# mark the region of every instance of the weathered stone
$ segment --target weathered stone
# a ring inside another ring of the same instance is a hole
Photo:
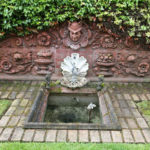
[[[22,85],[21,92],[26,92],[28,90],[28,86],[30,85],[26,84],[23,86]]]
[[[8,98],[9,99],[13,100],[14,99],[16,98],[17,92],[13,91],[12,91]]]
[[[110,89],[107,89],[110,94],[114,93],[113,92],[113,90],[109,88]]]
[[[128,100],[132,100],[131,96],[128,94],[124,94],[125,99]]]
[[[57,137],[57,142],[66,142],[67,138],[67,130],[58,130]]]
[[[124,129],[123,131],[122,129],[123,137],[124,141],[127,143],[133,143],[134,141],[134,140],[131,134],[130,130],[128,130]]]
[[[118,143],[123,142],[122,139],[122,137],[120,131],[111,131],[113,142],[114,142]]]
[[[24,107],[21,107],[19,105],[13,114],[17,116],[18,116],[22,115],[25,109]]]
[[[38,83],[38,81],[33,81],[32,80],[31,85],[37,85]]]
[[[150,122],[150,116],[148,115],[143,115],[146,121],[149,122]]]
[[[138,129],[138,126],[135,120],[131,118],[127,118],[127,122],[129,126],[130,129]]]
[[[21,141],[22,135],[23,137],[24,129],[20,128],[16,128],[14,132],[13,133],[12,138],[11,136],[11,141]]]
[[[1,99],[7,99],[10,93],[11,92],[6,92],[1,95]]]
[[[13,86],[9,86],[7,89],[7,91],[11,91],[15,88]]]
[[[129,100],[127,100],[128,106],[131,108],[136,108],[137,107],[133,101]]]
[[[33,103],[34,102],[30,101],[29,100],[28,107],[31,107]]]
[[[88,134],[88,130],[79,130],[79,142],[89,142]]]
[[[119,102],[117,100],[112,102],[113,106],[117,108],[120,107],[119,104]]]
[[[148,126],[146,122],[143,118],[136,118],[137,121],[140,128],[148,128]]]
[[[27,99],[31,99],[31,97],[33,93],[32,92],[29,92],[25,93],[25,94],[24,98]]]
[[[2,91],[0,91],[0,97],[2,95]]]
[[[46,136],[46,142],[55,142],[56,140],[56,136],[57,130],[48,130]]]
[[[35,130],[34,130],[28,129],[30,130],[25,130],[24,135],[22,141],[29,142],[31,142],[33,139],[33,137]]]
[[[132,94],[132,96],[133,100],[137,102],[140,101],[139,96],[138,98],[137,94]]]
[[[123,117],[123,116],[122,112],[120,108],[115,108],[116,115],[119,117]]]
[[[102,142],[106,143],[104,142],[110,142],[108,143],[112,142],[110,131],[101,131],[101,134]]]
[[[4,128],[0,128],[0,135],[1,133],[3,129]]]
[[[21,116],[21,117],[18,124],[16,125],[19,127],[23,127],[26,117],[25,116]]]
[[[119,118],[119,120],[120,124],[123,129],[128,129],[128,126],[124,118]]]
[[[114,94],[111,94],[111,98],[112,98],[111,101],[113,102],[113,101],[118,101],[118,99],[115,96]],[[114,93],[114,92],[113,92]]]
[[[99,104],[100,102],[102,116],[106,116],[104,115],[108,113],[108,112],[105,100],[104,101],[103,97],[100,97],[99,100]]]
[[[91,130],[89,131],[90,135],[90,141],[93,142],[100,142],[100,140],[99,131],[93,130]]]
[[[11,106],[18,106],[20,102],[20,99],[16,99],[13,101]]]
[[[4,114],[9,116],[13,115],[13,114],[16,109],[16,107],[12,107],[12,106],[7,110],[8,111]]]
[[[134,137],[136,143],[145,143],[144,136],[143,138],[142,134],[140,130],[132,130],[132,133]]]
[[[44,140],[45,135],[45,131],[43,130],[36,130],[35,135],[33,141],[36,142],[43,142]]]
[[[110,113],[108,113],[104,115],[103,118],[103,123],[106,124],[111,124],[111,120],[109,114]]]
[[[130,110],[128,109],[130,108],[121,108],[122,113],[122,117],[133,117],[133,116]]]
[[[13,129],[14,128],[5,128],[0,136],[0,141],[8,141],[10,139]]]
[[[30,87],[28,90],[28,92],[32,92],[31,93],[35,90],[35,87]],[[32,86],[32,83],[31,84]]]
[[[150,94],[146,94],[146,95],[148,99],[149,101],[150,99]]]
[[[0,121],[0,127],[2,127],[6,126],[10,118],[10,116],[3,116]]]
[[[9,122],[8,125],[9,126],[11,127],[16,126],[20,118],[20,116],[12,116],[12,117]]]
[[[23,115],[27,116],[30,110],[30,107],[26,107],[24,112]]]
[[[19,92],[16,96],[17,100],[18,99],[24,98],[23,97],[25,93],[26,92]]]
[[[123,98],[124,97],[120,94],[116,94],[116,96],[118,100],[122,100]]]
[[[107,91],[104,95],[105,99],[108,99],[106,100],[111,101],[110,95],[109,95]]]
[[[68,141],[71,142],[77,142],[77,130],[68,130]]]
[[[24,107],[27,106],[27,105],[29,101],[28,99],[23,99],[20,104],[20,106]]]
[[[150,129],[143,129],[142,131],[146,140],[146,142],[150,143]]]
[[[131,109],[132,112],[135,118],[142,118],[142,116],[138,110],[139,109]]]
[[[127,108],[128,106],[126,101],[124,100],[118,100],[119,103],[121,108]]]
[[[139,94],[140,100],[144,101],[147,100],[146,96],[144,95],[146,94]]]

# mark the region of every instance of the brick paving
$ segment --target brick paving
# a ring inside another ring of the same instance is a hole
[[[7,99],[13,102],[10,107],[0,119],[0,141],[11,141],[34,142],[81,142],[108,143],[112,142],[119,143],[150,143],[150,116],[143,115],[137,108],[136,103],[142,101],[150,101],[150,88],[149,83],[126,83],[122,84],[116,83],[108,83],[108,90],[104,96],[108,104],[111,102],[113,106],[118,119],[120,125],[121,125],[122,129],[121,131],[113,130],[61,130],[39,129],[24,129],[23,126],[26,119],[29,113],[31,107],[38,92],[40,88],[40,81],[10,81],[6,83],[0,81],[1,84],[0,89],[0,99]],[[103,106],[102,114],[105,116],[104,121],[105,122],[109,121],[107,114],[108,108],[107,104],[102,100]]]

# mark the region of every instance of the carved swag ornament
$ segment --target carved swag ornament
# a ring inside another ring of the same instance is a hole
[[[121,53],[116,52],[112,53],[110,52],[100,53],[99,52],[98,57],[95,61],[95,64],[93,68],[94,71],[97,76],[101,74],[105,76],[133,76],[142,77],[150,75],[150,55],[143,54],[136,52],[129,54],[127,54],[129,53],[124,51]]]
[[[150,74],[149,70],[150,71],[149,67],[150,69],[150,65],[149,56],[144,56],[140,55],[142,56],[138,55],[132,54],[127,57],[127,61],[125,65],[125,71],[127,74],[131,74],[139,77],[143,77]]]
[[[32,62],[32,53],[31,51],[22,53],[19,51],[15,51],[11,53],[10,51],[6,57],[6,55],[1,58],[0,67],[0,72],[2,72],[10,74],[21,73],[23,74],[31,71],[33,65]]]

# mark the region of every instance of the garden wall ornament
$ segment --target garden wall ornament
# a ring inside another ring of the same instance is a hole
[[[53,64],[52,53],[50,50],[41,50],[41,51],[37,53],[37,57],[39,58],[35,59],[35,61],[36,65],[35,70],[37,73],[37,74],[41,75],[45,75],[49,73],[52,73],[54,68]]]
[[[150,46],[136,41],[130,37],[125,37],[111,31],[111,28],[107,29],[104,27],[98,28],[94,22],[74,21],[76,22],[64,22],[63,24],[55,26],[43,31],[37,31],[30,34],[22,37],[18,37],[17,35],[9,35],[6,39],[0,40],[0,71],[1,75],[7,75],[12,77],[18,75],[28,76],[29,75],[45,75],[48,73],[53,73],[53,76],[60,77],[61,74],[60,69],[61,63],[66,56],[70,55],[74,51],[76,51],[87,59],[89,64],[89,68],[88,77],[94,77],[99,76],[99,74],[103,75],[106,77],[123,78],[150,77]],[[73,69],[76,70],[76,68]]]
[[[89,68],[89,66],[86,59],[82,56],[80,57],[78,53],[72,53],[71,56],[72,57],[68,56],[67,56],[61,64],[61,66],[63,77],[61,81],[61,84],[70,88],[75,88],[84,86],[87,82],[87,79],[85,77]]]
[[[99,53],[99,55],[96,61],[97,68],[96,66],[95,69],[97,75],[101,74],[105,76],[112,76],[113,75],[112,68],[115,64],[114,61],[114,57],[112,53]]]
[[[63,39],[63,44],[67,47],[69,47],[74,50],[78,50],[80,48],[85,47],[89,44],[89,40],[90,40],[92,36],[92,32],[91,31],[87,26],[82,24],[82,22],[76,22],[70,23],[69,21],[68,28],[65,28],[60,30],[60,34]]]

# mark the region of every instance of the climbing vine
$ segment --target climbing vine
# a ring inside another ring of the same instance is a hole
[[[37,30],[41,30],[51,26],[53,26],[65,21],[86,20],[92,21],[96,22],[99,27],[106,26],[104,27],[111,28],[112,32],[126,35],[132,37],[136,40],[144,40],[145,43],[150,44],[150,0],[0,0],[0,39],[11,33],[16,33],[14,34],[22,35],[27,34],[31,32],[37,32]]]

